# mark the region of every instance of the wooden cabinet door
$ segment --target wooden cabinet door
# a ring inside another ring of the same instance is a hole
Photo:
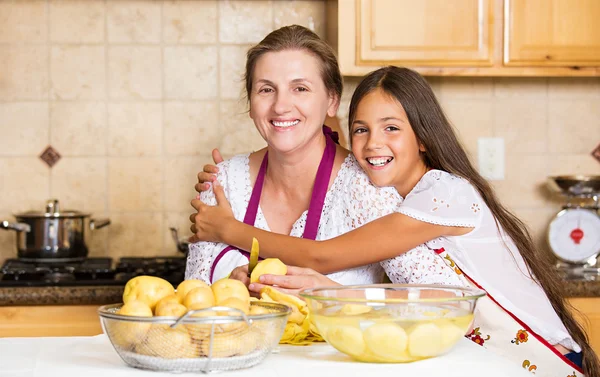
[[[575,316],[579,322],[584,327],[587,332],[589,339],[591,345],[596,354],[600,354],[600,298],[592,297],[594,298],[570,298],[569,302],[579,312],[575,312]]]
[[[6,306],[0,307],[0,337],[32,337],[55,336],[89,336],[101,334],[102,330],[98,313],[98,305],[76,306]]]
[[[504,64],[515,66],[600,66],[600,1],[596,0],[505,0],[504,39]]]
[[[355,0],[356,44],[356,64],[373,66],[392,65],[445,66],[490,66],[492,62],[493,26],[492,0]],[[339,7],[350,6],[350,0],[340,0]]]

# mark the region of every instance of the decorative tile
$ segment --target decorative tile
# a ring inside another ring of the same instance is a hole
[[[42,153],[39,157],[51,168],[61,159],[61,156],[52,146],[48,146]]]
[[[600,163],[600,144],[598,144],[598,146],[592,151],[591,155]]]

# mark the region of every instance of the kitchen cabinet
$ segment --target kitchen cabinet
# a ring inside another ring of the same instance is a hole
[[[48,306],[44,305],[38,306],[0,306],[0,337],[29,337],[52,336],[89,336],[101,334],[102,330],[97,310],[99,306],[95,305],[52,305]]]
[[[361,76],[382,66],[393,65],[410,67],[425,75],[438,76],[600,76],[600,26],[592,21],[600,19],[600,2],[596,0],[418,0],[327,0],[327,39],[337,51],[342,74],[349,76]]]
[[[600,27],[596,24],[600,16],[600,0],[505,0],[505,53],[504,58],[505,64],[512,66],[600,66]]]
[[[578,310],[575,315],[579,322],[586,329],[590,343],[596,354],[600,354],[600,297],[587,297],[583,298],[570,298],[569,301],[574,308]]]

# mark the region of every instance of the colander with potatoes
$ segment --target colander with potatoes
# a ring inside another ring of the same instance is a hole
[[[435,357],[448,352],[470,329],[477,300],[485,295],[484,291],[476,289],[436,285],[419,285],[378,284],[363,286],[349,286],[303,290],[299,295],[306,300],[312,321],[323,338],[336,349],[358,361],[385,363],[405,363]]]
[[[261,362],[278,343],[284,331],[291,309],[284,304],[252,300],[245,285],[239,281],[231,279],[221,279],[210,286],[199,280],[185,280],[176,289],[168,282],[158,277],[137,276],[126,283],[123,295],[123,304],[106,305],[98,309],[103,329],[119,356],[130,366],[145,369],[175,372],[205,372],[240,369],[253,366]]]

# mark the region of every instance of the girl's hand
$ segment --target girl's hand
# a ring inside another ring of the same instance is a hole
[[[266,274],[259,277],[259,283],[251,283],[248,288],[252,292],[259,293],[262,288],[266,285],[274,286],[282,292],[298,296],[299,292],[305,289],[312,288],[330,286],[337,286],[341,285],[323,275],[309,268],[305,268],[292,266],[287,266],[287,274],[283,276]]]
[[[209,190],[210,186],[210,183],[216,180],[216,175],[218,172],[218,167],[214,165],[208,164],[203,166],[203,172],[198,173],[198,182],[195,186],[195,190],[199,193]],[[215,164],[217,164],[223,161],[223,159],[218,149],[214,149],[212,152],[212,157]]]
[[[193,234],[189,241],[193,243],[201,241],[222,242],[223,238],[220,232],[231,227],[227,225],[237,221],[234,216],[230,205],[224,193],[223,188],[216,180],[213,185],[213,191],[217,202],[217,206],[211,206],[204,204],[201,200],[197,199],[192,200],[191,204],[198,212],[189,216],[192,223],[190,229]]]

